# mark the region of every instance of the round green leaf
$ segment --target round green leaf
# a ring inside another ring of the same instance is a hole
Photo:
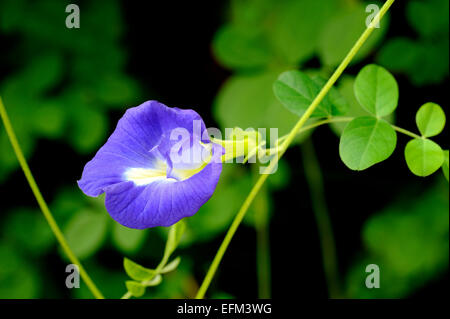
[[[79,212],[69,221],[64,229],[64,233],[68,243],[77,257],[81,259],[85,259],[97,251],[101,246],[105,238],[107,229],[107,218],[106,214],[87,209]]]
[[[279,135],[287,134],[297,121],[298,117],[282,107],[281,103],[278,102],[272,91],[272,87],[274,82],[283,70],[275,70],[277,71],[266,72],[253,75],[239,75],[231,76],[225,83],[216,97],[213,110],[214,116],[222,128],[241,127],[242,129],[251,128],[279,128]]]
[[[7,245],[4,239],[0,244],[0,299],[25,299],[40,298],[41,282],[38,272],[31,262],[19,254],[19,249],[16,247]]]
[[[3,233],[8,240],[12,241],[29,254],[38,255],[47,252],[55,241],[54,235],[39,210],[34,210],[23,208],[17,208],[7,215],[4,225]]]
[[[405,152],[405,157],[407,164],[409,168],[415,175],[424,177],[430,175],[440,168],[444,162],[444,153],[439,145],[434,142],[430,140],[424,139],[413,139],[406,145]]]
[[[34,129],[37,133],[50,138],[59,138],[63,134],[66,122],[66,114],[62,106],[62,101],[58,100],[47,100],[37,104],[37,108],[33,111],[33,115],[31,119],[32,124]]]
[[[332,0],[310,1],[312,0],[299,0],[295,1],[279,1],[278,5],[279,9],[275,14],[271,14],[273,23],[269,29],[269,36],[278,55],[284,60],[290,64],[295,65],[306,60],[314,55],[319,37],[323,29],[326,25],[329,19],[334,13],[338,4],[336,1]]]
[[[379,66],[371,64],[364,67],[359,73],[356,79],[354,89],[356,98],[363,108],[367,110],[370,113],[379,117],[383,117],[392,113],[396,108],[398,103],[399,91],[397,83],[394,77],[385,69]]]
[[[419,130],[424,137],[429,137],[437,135],[442,131],[445,125],[446,119],[445,114],[441,107],[434,103],[429,102],[425,104],[420,108],[416,114],[416,122]]]
[[[112,240],[114,244],[121,252],[126,253],[135,253],[142,245],[148,233],[146,230],[133,229],[123,226],[115,221],[112,231]]]
[[[386,121],[372,117],[360,117],[351,121],[345,128],[340,140],[339,150],[342,161],[352,170],[363,170],[388,158],[393,152],[396,146],[397,137],[395,130]]]
[[[267,41],[261,33],[257,30],[246,28],[241,28],[231,25],[224,25],[216,34],[213,41],[213,51],[218,60],[225,66],[232,69],[239,69],[260,68],[266,66],[270,62],[272,55]]]

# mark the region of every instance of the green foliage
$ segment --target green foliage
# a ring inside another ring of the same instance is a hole
[[[437,135],[442,132],[444,128],[446,119],[445,114],[441,107],[434,103],[429,102],[425,104],[420,108],[416,114],[416,122],[419,130],[423,137],[431,137]]]
[[[96,210],[86,209],[74,215],[64,227],[63,231],[69,245],[77,257],[82,260],[94,254],[101,246],[106,237],[108,221],[106,213],[100,213]]]
[[[273,27],[270,28],[268,37],[272,43],[277,55],[288,63],[294,65],[307,60],[313,56],[317,50],[321,34],[323,30],[327,25],[334,12],[339,9],[338,1],[328,0],[317,1],[301,0],[299,1],[281,1],[277,8],[277,13],[274,18]]]
[[[39,210],[34,210],[23,208],[17,208],[8,215],[4,223],[2,234],[18,247],[30,254],[39,256],[47,252],[53,246],[55,239],[46,221]]]
[[[136,253],[142,246],[147,236],[148,232],[147,230],[143,230],[133,229],[123,226],[115,221],[112,228],[112,241],[118,250],[124,253],[131,254]]]
[[[409,168],[415,175],[424,177],[430,175],[436,171],[441,167],[444,162],[444,154],[440,146],[434,142],[430,140],[424,139],[413,139],[406,145],[405,150],[405,156],[406,162]]]
[[[11,246],[2,242],[0,245],[0,298],[5,299],[18,299],[35,298],[39,296],[41,283],[36,269],[30,265],[26,258],[17,252],[14,246]]]
[[[423,192],[411,196],[412,190],[403,193],[398,201],[370,217],[363,226],[362,237],[364,244],[364,252],[360,259],[356,260],[349,272],[347,278],[347,298],[400,298],[407,297],[412,292],[448,269],[449,222],[448,211],[448,185],[438,184]],[[367,289],[364,283],[367,273],[364,272],[365,266],[374,262],[380,267],[381,275],[380,289]]]
[[[269,64],[271,58],[271,54],[269,45],[265,40],[263,35],[256,30],[230,25],[223,25],[216,34],[213,43],[214,53],[224,66],[234,69],[249,69],[262,68]]]
[[[381,67],[374,65],[367,65],[361,70],[356,78],[355,85],[355,96],[363,108],[373,115],[379,117],[383,117],[389,115],[396,109],[398,102],[398,96],[399,96],[397,83],[395,79],[388,71]]]
[[[363,116],[354,118],[345,128],[340,139],[339,152],[341,159],[350,169],[357,170],[363,170],[386,159],[392,154],[395,149],[397,140],[396,132],[390,124],[380,117],[390,116],[396,108],[398,101],[398,86],[396,81],[390,73],[383,68],[375,65],[367,65],[358,74],[354,83],[354,93],[358,101],[363,108],[372,115],[377,116]],[[354,112],[359,113],[356,105]]]
[[[181,258],[179,257],[177,257],[161,269],[160,273],[163,274],[174,271],[177,268],[181,261]]]
[[[85,154],[94,151],[105,138],[108,127],[106,111],[111,108],[123,108],[138,101],[139,89],[135,81],[124,73],[125,57],[120,41],[122,30],[122,23],[118,1],[109,1],[101,4],[94,2],[83,5],[83,27],[74,31],[64,27],[65,3],[46,0],[35,2],[27,0],[5,0],[0,3],[0,34],[13,34],[19,38],[18,44],[8,49],[10,58],[15,71],[0,81],[0,93],[8,110],[20,143],[27,158],[31,155],[37,140],[41,138],[64,139],[79,152]],[[0,180],[7,178],[10,173],[18,167],[11,149],[4,140],[4,132],[0,132]],[[22,63],[17,63],[17,52],[19,52]]]
[[[152,278],[156,275],[156,271],[155,270],[146,268],[132,261],[127,258],[124,258],[124,268],[128,276],[133,279],[137,281],[144,281],[149,280]]]
[[[418,35],[418,39],[411,39],[403,37],[398,37],[390,39],[382,48],[377,57],[377,62],[394,72],[406,74],[412,83],[417,86],[436,84],[440,82],[448,76],[449,64],[449,0],[428,0],[424,1],[414,0],[407,3],[406,15],[409,23]]]
[[[444,164],[445,160],[444,152],[440,146],[434,142],[425,138],[439,134],[443,129],[445,125],[445,114],[439,105],[430,102],[423,105],[416,114],[416,124],[422,136],[421,140],[417,138],[410,141],[406,146],[404,154],[409,169],[416,175],[424,177],[430,175],[439,169]],[[443,168],[444,172],[445,175],[445,168]]]
[[[279,130],[279,134],[286,134],[295,123],[297,117],[281,107],[281,105],[276,99],[272,92],[272,86],[279,74],[278,70],[254,75],[238,75],[230,77],[224,84],[217,96],[214,105],[213,112],[219,123],[222,128],[239,126],[244,129],[249,128],[264,128],[277,127]]]
[[[443,33],[443,35],[448,34],[449,22],[448,12],[449,8],[449,2],[445,0],[430,0],[424,1],[414,0],[409,2],[406,12],[406,16],[409,23],[420,36],[425,37],[431,37],[435,35]]]
[[[321,87],[318,83],[314,81],[307,75],[299,71],[288,71],[281,74],[278,79],[274,82],[273,88],[275,95],[282,104],[290,111],[300,116],[304,113],[309,106],[320,91]],[[336,89],[333,89],[323,100],[312,114],[312,117],[320,117],[335,116],[345,114],[345,109],[347,108],[345,100],[343,101],[339,93]]]
[[[372,117],[358,117],[351,121],[345,128],[340,140],[339,153],[342,160],[351,170],[363,170],[388,158],[395,150],[397,138],[396,133],[389,123],[383,120]]]
[[[341,10],[335,12],[325,25],[318,40],[318,53],[322,63],[328,66],[335,66],[339,64],[362,33],[366,27],[365,21],[367,17],[364,5],[358,2],[351,2]],[[352,63],[356,63],[368,55],[384,36],[388,28],[389,20],[387,15],[380,25],[380,29],[374,32],[354,58]]]
[[[168,261],[171,255],[178,246],[186,228],[185,220],[181,220],[170,227],[163,257],[160,263],[156,269],[150,269],[142,266],[124,257],[124,268],[128,276],[135,281],[126,281],[126,286],[128,291],[132,296],[137,297],[143,296],[147,287],[159,285],[162,281],[162,277],[161,275],[172,271],[176,269],[180,263],[180,259],[179,257],[168,263]]]

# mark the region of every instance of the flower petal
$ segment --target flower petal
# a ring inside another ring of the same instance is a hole
[[[182,218],[191,216],[195,214],[203,204],[207,202],[212,195],[218,182],[222,169],[222,165],[220,159],[223,154],[223,148],[219,145],[213,144],[213,153],[211,161],[198,173],[185,180],[179,181],[172,180],[158,181],[145,185],[137,186],[132,180],[109,186],[105,190],[106,194],[105,205],[112,218],[121,224],[128,227],[140,229],[158,226],[169,226],[177,222]]]

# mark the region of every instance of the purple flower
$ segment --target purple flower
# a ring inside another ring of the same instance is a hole
[[[139,106],[128,109],[107,141],[99,150],[92,160],[87,163],[77,184],[86,195],[95,197],[105,192],[105,206],[111,217],[121,224],[131,228],[141,229],[158,226],[169,226],[177,222],[182,218],[194,215],[199,209],[212,195],[218,182],[222,168],[221,157],[225,150],[219,145],[211,142],[202,119],[195,111],[168,107],[156,101],[147,101]]]

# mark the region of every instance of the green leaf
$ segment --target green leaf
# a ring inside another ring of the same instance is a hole
[[[117,73],[118,74],[112,73],[114,74],[107,74],[98,79],[94,83],[96,86],[93,93],[95,94],[100,101],[108,106],[114,106],[118,108],[125,108],[127,104],[131,104],[137,102],[135,98],[139,95],[139,91],[137,83],[132,79],[123,74]]]
[[[124,258],[124,267],[125,271],[128,275],[131,278],[138,281],[142,281],[149,280],[154,277],[156,273],[155,270],[146,268],[134,262],[127,258]]]
[[[395,38],[390,40],[381,50],[376,60],[380,64],[384,66],[393,72],[401,72],[408,76],[411,82],[417,86],[422,86],[428,84],[436,84],[441,82],[448,75],[449,69],[449,45],[448,36],[438,40],[427,40],[414,41],[404,38]]]
[[[351,2],[348,8],[344,10],[337,10],[329,19],[318,39],[318,51],[320,59],[324,65],[333,67],[338,65],[343,59],[366,28],[365,21],[367,17],[364,6],[360,3]],[[356,63],[360,61],[369,54],[384,36],[388,28],[389,22],[389,17],[387,14],[380,23],[380,29],[376,29],[359,51],[352,61],[352,63]]]
[[[424,177],[430,175],[440,168],[444,162],[444,153],[440,146],[434,142],[430,140],[424,139],[413,139],[406,145],[405,152],[405,157],[407,164],[409,168],[415,175]]]
[[[225,66],[232,69],[239,69],[260,68],[266,66],[270,61],[272,56],[266,39],[258,30],[247,28],[243,28],[232,25],[223,25],[215,35],[213,42],[213,51],[218,60]]]
[[[39,298],[40,294],[42,281],[35,263],[28,260],[19,254],[19,250],[14,246],[10,246],[3,240],[0,244],[0,299],[28,299]]]
[[[289,64],[295,65],[304,61],[313,56],[316,50],[319,37],[322,30],[335,11],[337,6],[337,2],[333,0],[323,0],[319,1],[303,0],[295,1],[281,1],[271,10],[276,12],[272,16],[271,26],[268,35],[274,47],[280,57]],[[279,7],[279,10],[275,10]]]
[[[146,286],[141,283],[134,281],[126,281],[126,286],[128,291],[135,297],[140,297],[144,295],[146,288]]]
[[[78,105],[74,111],[71,118],[72,124],[72,129],[69,133],[69,139],[76,150],[81,153],[87,153],[93,151],[104,139],[107,129],[107,122],[103,113],[88,105]]]
[[[164,267],[160,272],[160,273],[164,274],[172,271],[176,269],[178,266],[181,260],[181,258],[179,257],[177,257],[165,266]]]
[[[177,247],[186,228],[186,224],[182,219],[174,225],[170,227],[168,238],[165,249],[165,256],[170,256]]]
[[[98,250],[103,243],[106,236],[107,226],[107,216],[104,212],[99,212],[88,209],[86,209],[74,215],[64,228],[64,233],[68,243],[77,257],[81,259],[84,259],[90,256]]]
[[[442,166],[443,173],[448,182],[449,180],[449,150],[445,150],[444,153],[444,162]]]
[[[443,33],[448,35],[449,23],[449,0],[435,0],[419,1],[415,0],[413,1],[408,1],[407,9],[406,11],[409,24],[423,37],[430,37],[434,35]]]
[[[225,83],[216,97],[213,110],[214,116],[222,128],[239,127],[243,129],[250,128],[278,128],[280,136],[288,133],[295,124],[298,119],[298,117],[282,107],[281,103],[277,100],[272,91],[273,83],[284,69],[278,69],[278,70],[251,75],[239,75],[231,76]]]
[[[66,122],[66,114],[63,108],[63,100],[46,100],[46,101],[39,103],[37,108],[33,110],[33,115],[30,120],[32,121],[33,128],[37,133],[46,137],[53,138],[59,138],[63,134]]]
[[[446,120],[445,114],[441,107],[434,103],[429,102],[421,106],[421,107],[416,114],[416,122],[420,132],[425,137],[429,137],[437,135],[442,132],[444,128]]]
[[[155,286],[159,285],[162,281],[162,276],[159,274],[157,274],[154,278],[148,281],[143,282],[144,285],[148,287],[149,286]]]
[[[112,240],[114,244],[121,252],[129,254],[134,253],[139,250],[143,243],[145,239],[148,232],[145,230],[132,229],[124,226],[114,221],[112,232]]]
[[[386,121],[372,117],[359,117],[351,121],[345,128],[340,140],[339,151],[342,160],[351,170],[363,170],[388,158],[395,150],[397,138],[395,130]]]
[[[63,74],[63,60],[60,55],[51,53],[36,57],[33,58],[31,63],[23,72],[20,76],[23,77],[24,82],[27,92],[34,94],[44,93],[44,91],[49,89],[58,84]]]
[[[46,253],[52,246],[55,241],[55,238],[43,216],[39,210],[33,210],[22,208],[17,208],[7,215],[7,219],[5,221],[3,231],[4,236],[23,250],[34,255],[38,255]]]
[[[379,66],[371,64],[364,67],[359,73],[356,79],[354,89],[356,98],[364,109],[365,109],[370,113],[379,117],[383,117],[392,113],[397,106],[398,102],[399,91],[397,83],[394,77],[385,69]]]
[[[346,98],[342,95],[338,89],[333,86],[329,91],[324,99],[329,99],[325,103],[331,103],[331,111],[329,115],[334,116],[339,116],[346,115],[350,107],[348,102]],[[311,79],[318,84],[320,88],[324,87],[327,81],[328,80],[320,76],[315,76]]]
[[[273,87],[274,93],[278,100],[290,111],[301,117],[306,110],[320,91],[320,86],[304,73],[296,70],[283,72],[274,83]],[[312,117],[325,117],[332,114],[332,104],[325,98],[312,114]]]
[[[421,53],[420,44],[413,41],[413,40],[407,38],[397,37],[389,40],[381,49],[378,55],[376,60],[379,64],[384,66],[393,72],[407,72],[411,69],[415,67]],[[403,54],[398,54],[401,52]]]

